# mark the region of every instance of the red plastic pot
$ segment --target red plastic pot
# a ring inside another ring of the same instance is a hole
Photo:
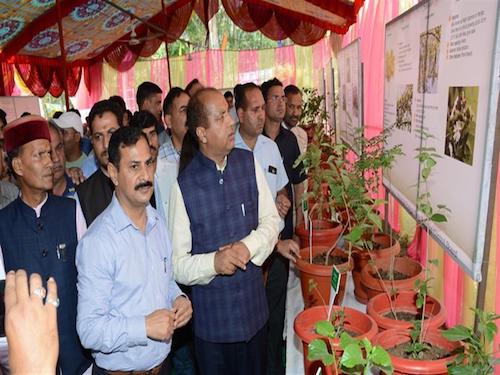
[[[368,297],[361,284],[361,272],[371,259],[370,254],[367,250],[355,248],[353,252],[354,267],[352,272],[355,290],[354,291],[356,299],[361,303],[367,304],[368,300]],[[374,237],[373,241],[382,247],[376,250],[371,250],[371,253],[374,259],[388,258],[399,255],[400,250],[400,243],[395,239],[393,237],[391,243],[391,236],[383,233],[376,233]]]
[[[392,257],[390,258],[385,258],[377,259],[372,263],[367,264],[363,269],[361,275],[361,283],[363,288],[366,293],[368,299],[370,299],[377,295],[391,290],[400,291],[412,291],[415,287],[415,283],[417,279],[424,279],[424,272],[421,264],[407,257]],[[397,280],[381,280],[376,273],[377,269],[387,272],[390,270],[392,260],[394,261],[393,270],[409,276],[407,279]]]
[[[451,355],[448,357],[437,360],[417,360],[398,357],[389,353],[391,358],[394,369],[394,374],[399,375],[444,375],[448,373],[447,368],[447,364],[454,360],[457,355]],[[389,329],[376,335],[372,343],[381,346],[387,350],[403,343],[411,341],[410,334],[408,330]],[[441,334],[439,330],[429,329],[425,335],[425,342],[433,346],[437,346],[450,352],[450,353],[460,347],[459,343],[446,340]]]
[[[367,305],[367,312],[376,322],[380,331],[395,328],[399,330],[411,329],[414,325],[410,322],[402,320],[396,320],[392,317],[386,317],[385,315],[391,312],[391,308],[390,304],[392,299],[393,308],[397,312],[401,312],[418,313],[416,305],[417,293],[412,291],[401,291],[391,298],[386,293],[382,293],[370,299]],[[438,300],[430,296],[426,296],[424,328],[438,329],[443,326],[446,320],[446,310],[444,306],[440,304]]]
[[[304,374],[309,375],[315,374],[317,370],[321,365],[320,361],[311,362],[307,359],[308,349],[308,345],[312,340],[322,337],[315,333],[315,326],[316,322],[327,319],[328,310],[328,306],[316,306],[305,310],[298,314],[294,322],[294,330],[298,337],[302,340],[304,357]],[[344,313],[344,327],[348,330],[355,333],[357,338],[361,338],[365,337],[370,340],[377,334],[378,330],[377,326],[374,320],[366,314],[354,309],[346,307],[334,306],[332,313],[343,309]],[[338,339],[331,340],[333,346],[330,350],[334,350],[337,356],[342,356],[342,350]]]
[[[301,259],[297,259],[296,265],[300,272],[301,287],[305,308],[327,304],[329,303],[331,285],[332,265],[325,265],[313,264],[309,262],[310,256],[309,248],[304,248],[300,250]],[[341,305],[344,297],[347,273],[352,267],[352,262],[347,261],[336,266],[341,273],[341,278],[339,290],[334,302],[335,305]],[[325,252],[330,248],[323,246],[312,246],[312,257]],[[342,250],[337,248],[332,251],[332,256],[339,256],[347,258],[349,256]],[[310,288],[311,281],[315,284],[315,288]]]
[[[343,228],[341,224],[330,221],[324,220],[312,220],[312,246],[326,246],[330,247],[334,245],[338,238]],[[300,240],[300,247],[302,248],[309,247],[309,230],[305,228],[304,222],[297,224],[295,231]]]

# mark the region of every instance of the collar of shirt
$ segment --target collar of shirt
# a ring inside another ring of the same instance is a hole
[[[131,220],[125,212],[122,207],[116,196],[116,192],[114,192],[110,206],[110,214],[113,218],[113,223],[115,231],[119,232],[125,229],[130,226],[138,230],[139,229]],[[159,219],[159,216],[155,209],[152,208],[150,204],[146,208],[147,221],[146,228],[146,235],[156,226]]]
[[[158,156],[161,159],[166,159],[172,161],[179,161],[180,159],[180,151],[176,150],[174,146],[171,137],[167,136],[165,142],[161,145],[159,149]]]
[[[46,195],[44,199],[38,206],[34,207],[32,207],[25,202],[22,198],[22,191],[21,193],[20,191],[19,196],[24,204],[28,205],[27,206],[32,208],[35,212],[37,218],[39,218],[41,214],[41,210],[45,203],[47,202],[48,198],[48,193],[46,193]]]
[[[247,150],[255,153],[262,146],[269,140],[270,142],[270,139],[264,135],[262,134],[258,135],[255,145],[253,150],[251,150],[249,146],[246,144],[241,135],[238,127],[235,133],[235,147],[238,148]]]
[[[213,168],[215,166],[217,170],[218,171],[222,173],[225,169],[227,165],[227,160],[228,156],[227,155],[224,157],[223,164],[224,165],[220,166],[211,159],[204,155],[200,150],[195,151],[199,154],[201,162],[203,165],[209,168]]]
[[[282,135],[284,130],[288,130],[285,125],[284,122],[282,122],[279,128],[279,130],[278,134],[274,140],[276,142],[277,139]],[[272,138],[268,136],[266,132],[265,131],[265,127],[264,127],[262,135],[267,137],[271,139],[272,141]]]

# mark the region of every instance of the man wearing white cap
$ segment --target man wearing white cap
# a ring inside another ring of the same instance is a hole
[[[59,118],[51,120],[62,130],[64,149],[66,158],[66,162],[65,166],[67,169],[76,167],[80,169],[87,156],[87,155],[81,151],[80,141],[83,136],[83,124],[81,118],[77,113],[70,111],[63,113]]]

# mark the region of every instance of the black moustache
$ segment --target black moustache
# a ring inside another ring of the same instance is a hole
[[[147,181],[142,183],[141,183],[135,186],[135,190],[138,190],[144,187],[151,187],[153,186],[151,182]]]

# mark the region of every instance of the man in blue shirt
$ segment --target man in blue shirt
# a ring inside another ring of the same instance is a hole
[[[173,278],[171,246],[164,221],[148,203],[153,192],[152,183],[154,171],[150,147],[146,138],[140,129],[132,127],[118,129],[112,136],[108,148],[109,158],[108,171],[115,188],[111,203],[95,221],[78,245],[76,263],[78,271],[78,306],[77,329],[83,345],[91,350],[95,359],[94,374],[106,374],[113,371],[147,371],[153,375],[163,373],[162,366],[170,350],[172,335],[175,329],[182,327],[188,322],[192,315],[191,303],[181,292]]]

